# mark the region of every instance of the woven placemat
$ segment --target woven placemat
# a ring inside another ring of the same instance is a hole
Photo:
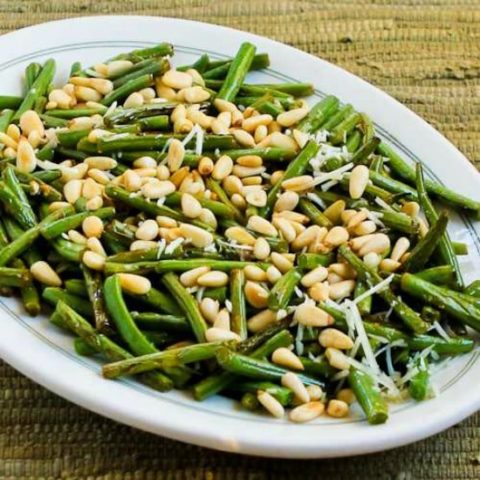
[[[476,164],[480,164],[480,2],[475,0],[387,1],[350,0],[330,1],[272,0],[172,0],[165,2],[154,0],[74,0],[53,1],[37,0],[0,1],[0,33],[50,20],[81,15],[127,13],[181,17],[230,26],[264,35],[292,45],[333,62],[379,86],[414,110],[442,132]],[[172,441],[141,432],[105,419],[73,405],[38,386],[5,364],[0,363],[0,479],[98,479],[245,480],[322,478],[327,479],[480,479],[480,414],[476,415],[440,435],[404,448],[370,456],[324,461],[298,461],[272,460],[220,453]]]

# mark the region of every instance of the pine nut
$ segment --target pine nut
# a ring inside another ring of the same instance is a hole
[[[296,423],[304,423],[313,420],[323,414],[325,408],[323,403],[317,401],[313,401],[301,405],[291,410],[289,416],[290,420]]]
[[[207,342],[211,342],[228,341],[233,340],[240,341],[241,339],[238,334],[234,333],[234,332],[219,328],[212,327],[207,329],[205,333],[205,338]]]
[[[87,238],[79,232],[75,230],[69,230],[67,234],[70,240],[75,243],[81,245],[86,245],[87,241]]]
[[[180,224],[179,231],[182,236],[190,241],[195,247],[199,248],[203,248],[211,244],[214,240],[212,234],[205,230],[199,227],[193,225],[187,224]]]
[[[105,263],[105,257],[93,251],[88,250],[83,254],[82,261],[83,263],[92,270],[101,271],[103,270]]]
[[[249,318],[247,322],[248,328],[252,333],[256,333],[264,330],[278,319],[276,317],[276,312],[266,309],[260,312]]]
[[[284,347],[282,347],[275,350],[272,355],[272,362],[278,365],[280,365],[290,369],[299,370],[304,370],[304,367],[299,358],[292,351]]]
[[[308,290],[308,294],[314,301],[318,302],[325,301],[329,299],[329,294],[330,288],[329,284],[325,282],[323,283],[318,282],[311,286]]]
[[[157,216],[156,218],[157,224],[158,222],[159,227],[170,228],[174,228],[178,226],[177,221],[169,217],[165,216]]]
[[[353,232],[355,235],[360,236],[367,235],[372,233],[376,231],[377,227],[375,223],[376,222],[369,220],[366,221],[362,222],[355,227],[354,226]]]
[[[138,92],[132,92],[126,99],[123,104],[124,109],[125,108],[136,108],[142,106],[144,103],[144,99],[142,95]]]
[[[304,224],[309,223],[310,221],[309,217],[303,214],[297,212],[291,211],[284,211],[280,212],[275,212],[274,215],[279,217],[284,218],[289,221],[292,221]]]
[[[202,208],[201,212],[198,218],[200,221],[208,225],[214,229],[216,230],[218,225],[218,223],[216,217],[212,211],[206,208]]]
[[[382,260],[380,256],[376,253],[372,252],[367,254],[363,257],[363,260],[366,266],[370,268],[375,269],[379,266],[381,260]]]
[[[188,133],[192,130],[193,126],[193,124],[189,119],[185,118],[180,120],[179,120],[174,123],[174,132],[180,134],[184,133]]]
[[[268,298],[269,292],[257,283],[251,281],[247,281],[245,285],[244,290],[245,296],[248,303],[255,308],[262,309],[267,307],[268,303]]]
[[[254,135],[254,139],[256,143],[260,143],[262,141],[267,137],[268,133],[268,128],[264,125],[259,125],[255,130]]]
[[[253,148],[255,145],[255,141],[252,135],[249,133],[243,130],[238,129],[233,131],[232,134],[234,138],[237,142],[240,145],[247,148]]]
[[[282,386],[290,389],[294,394],[297,400],[302,403],[306,403],[310,401],[310,396],[305,385],[301,381],[297,374],[292,372],[286,372],[281,378],[281,382]],[[295,359],[294,364],[298,367],[297,369],[303,370],[304,368],[299,358],[286,348],[285,348],[275,350],[285,350],[291,354]],[[288,368],[295,368],[288,364],[281,363],[274,360],[274,363],[284,366]],[[299,366],[300,364],[301,368]]]
[[[148,293],[151,288],[151,284],[150,280],[142,276],[134,274],[124,273],[118,273],[121,288],[123,290],[136,295],[144,295]]]
[[[172,182],[167,180],[163,181],[159,181],[154,182],[150,182],[143,185],[141,189],[141,193],[145,198],[156,199],[162,198],[174,192],[176,188]]]
[[[352,217],[358,213],[356,210],[350,209],[345,209],[341,214],[341,220],[344,224],[348,225],[348,223],[351,219]]]
[[[329,231],[323,241],[327,247],[337,247],[347,242],[349,238],[349,233],[344,227],[336,226]]]
[[[304,191],[313,188],[314,184],[314,180],[312,176],[308,175],[302,175],[282,181],[282,189],[287,190],[298,192]]]
[[[248,232],[245,228],[238,226],[228,228],[225,232],[225,236],[230,240],[232,240],[242,245],[253,246],[256,241],[255,237]]]
[[[277,252],[272,252],[271,255],[271,260],[274,265],[281,273],[285,273],[292,269],[294,264],[282,255]]]
[[[133,66],[132,62],[128,60],[116,60],[112,61],[105,65],[95,65],[95,71],[99,66],[101,73],[108,77],[114,77],[118,76],[127,71]]]
[[[102,207],[103,205],[103,198],[100,196],[95,196],[86,202],[85,206],[87,211],[93,211],[98,209]]]
[[[386,234],[380,233],[379,234],[375,234],[373,238],[372,238],[359,249],[358,254],[361,258],[368,253],[372,252],[382,254],[390,248],[390,239]]]
[[[274,236],[274,237],[278,236],[278,233],[274,226],[267,220],[257,215],[252,215],[248,220],[247,224],[247,228],[266,236]]]
[[[149,156],[143,156],[141,157],[136,159],[133,163],[133,167],[136,169],[154,169],[157,167],[157,163],[155,159]]]
[[[239,194],[235,193],[234,193],[231,198],[232,203],[238,208],[242,210],[246,208],[246,202],[243,196]]]
[[[329,297],[333,300],[340,300],[351,295],[353,293],[355,286],[355,280],[344,280],[329,286]]]
[[[147,103],[154,99],[156,97],[156,93],[154,89],[150,87],[146,87],[148,88],[144,88],[137,93],[140,93],[141,94],[145,102]]]
[[[341,277],[343,278],[341,279],[354,279],[357,277],[357,273],[354,268],[349,265],[350,264],[342,263],[333,263],[329,265],[328,270],[330,273],[334,273]]]
[[[292,244],[292,248],[295,250],[300,250],[305,247],[317,241],[321,241],[325,237],[327,233],[327,229],[324,227],[320,227],[317,225],[312,225],[299,234]]]
[[[98,238],[102,235],[104,228],[102,220],[98,216],[92,215],[84,219],[82,223],[82,229],[87,238],[94,237]]]
[[[267,268],[266,274],[269,282],[269,283],[273,284],[277,282],[282,276],[282,272],[276,267],[272,265]]]
[[[310,385],[306,387],[307,392],[309,396],[309,401],[317,401],[322,399],[323,397],[324,392],[323,392],[322,388],[317,385]]]
[[[14,124],[9,124],[6,130],[6,135],[12,139],[13,141],[17,142],[20,140],[21,134],[20,130],[18,126]],[[20,126],[22,122],[22,118],[27,114],[33,111],[28,111],[24,113],[20,119]],[[43,128],[43,123],[42,126]],[[34,130],[33,128],[32,131]]]
[[[327,279],[327,281],[329,285],[333,285],[337,283],[341,282],[345,279],[344,278],[334,273],[329,273]]]
[[[130,192],[134,192],[138,191],[141,187],[142,186],[142,182],[141,178],[137,173],[132,170],[128,170],[126,171],[125,171],[122,177],[123,177],[123,184],[126,189]]]
[[[191,68],[186,70],[186,73],[190,75],[191,76],[194,83],[203,86],[205,86],[205,83],[203,78],[197,70]]]
[[[196,198],[191,195],[187,193],[183,193],[181,199],[181,208],[184,215],[189,218],[196,218],[200,215],[202,211],[202,207],[200,203]]]
[[[209,116],[202,112],[197,110],[193,110],[190,106],[187,111],[187,118],[195,124],[197,124],[205,130],[211,129],[211,127],[214,117]]]
[[[350,366],[348,361],[348,357],[341,351],[337,349],[329,347],[325,352],[325,356],[331,366],[340,370],[349,370]]]
[[[244,156],[239,156],[236,160],[236,164],[246,167],[254,168],[261,167],[263,164],[263,160],[260,156],[256,155],[242,155]]]
[[[262,125],[266,125],[270,124],[273,120],[272,116],[268,114],[263,114],[255,116],[243,120],[242,125],[242,129],[250,133],[255,131],[258,126]]]
[[[222,155],[216,162],[212,172],[212,177],[216,180],[222,180],[227,178],[231,173],[233,169],[233,162],[230,157],[226,155]]]
[[[178,171],[183,162],[185,154],[185,149],[183,143],[176,139],[173,139],[170,143],[168,150],[167,157],[167,162],[169,170],[172,172]]]
[[[312,287],[315,283],[322,282],[327,278],[328,274],[328,270],[322,266],[318,266],[307,274],[302,277],[301,284],[307,288]]]
[[[329,401],[326,412],[330,416],[336,418],[342,418],[348,415],[349,411],[349,407],[348,404],[340,400],[333,399]]]
[[[326,217],[334,224],[336,224],[340,223],[342,213],[344,212],[346,204],[344,200],[338,200],[333,203],[323,212]]]
[[[366,235],[361,237],[357,237],[351,240],[350,245],[353,250],[358,250],[371,240],[374,239],[377,234],[369,234],[371,235]]]
[[[29,173],[35,170],[37,164],[37,160],[33,148],[30,144],[27,139],[21,138],[18,144],[16,163],[17,168],[23,173]]]
[[[213,119],[211,123],[211,129],[214,134],[219,135],[225,135],[229,134],[229,131],[228,126],[218,119]]]
[[[105,257],[106,257],[106,253],[104,248],[99,239],[95,237],[91,237],[87,239],[87,241],[86,245],[88,249]]]
[[[272,186],[275,185],[281,181],[282,181],[285,173],[286,172],[281,170],[277,170],[273,172],[270,179],[270,182]]]
[[[66,200],[71,204],[73,204],[80,198],[82,189],[82,181],[75,179],[69,181],[64,185],[63,192]]]
[[[101,196],[103,192],[103,190],[102,186],[98,184],[91,178],[87,178],[83,183],[82,190],[82,196],[88,200],[100,195]]]
[[[162,83],[166,86],[178,90],[191,87],[193,82],[192,78],[189,74],[171,69],[164,74],[161,79]]]
[[[325,348],[334,348],[340,350],[347,350],[353,348],[353,342],[351,338],[342,332],[336,329],[332,328],[325,328],[320,334],[318,339],[321,346]]]
[[[266,240],[262,237],[258,237],[255,241],[253,253],[255,258],[259,260],[265,260],[270,254],[270,246]]]
[[[174,172],[170,177],[170,181],[178,188],[183,182],[190,174],[190,172],[189,167],[185,166]]]
[[[225,308],[221,310],[220,310],[214,322],[213,327],[225,330],[230,331],[230,315],[227,309]]]
[[[357,165],[352,171],[350,175],[349,186],[349,194],[352,199],[359,199],[363,194],[368,183],[369,179],[369,169],[364,165]]]
[[[276,148],[280,148],[294,151],[298,149],[297,142],[292,138],[278,131],[273,131],[275,132],[271,133],[260,142],[257,146],[263,148],[273,147]],[[271,127],[275,124],[272,123],[269,127],[269,131],[271,131]]]
[[[50,103],[56,104],[54,108],[69,109],[75,102],[74,98],[61,89],[53,89],[49,94],[48,98]]]
[[[248,193],[245,198],[248,204],[258,207],[263,207],[266,205],[267,201],[267,195],[265,191],[263,190],[259,190]]]
[[[257,398],[260,404],[273,416],[277,418],[282,418],[285,413],[283,406],[273,396],[267,392],[263,391],[259,391],[257,394]]]
[[[236,105],[233,103],[226,100],[216,98],[213,103],[216,109],[220,112],[229,112],[231,113],[238,110]]]
[[[108,174],[105,172],[101,170],[93,168],[94,169],[89,169],[87,173],[89,177],[93,179],[98,183],[102,185],[106,185],[110,182],[110,178]]]
[[[320,327],[324,327],[329,325],[333,323],[333,319],[328,313],[321,309],[317,307],[312,303],[304,303],[296,307],[293,318],[299,323],[305,326]]]
[[[198,279],[203,275],[210,271],[210,267],[204,266],[200,266],[202,267],[195,268],[191,270],[184,272],[180,275],[179,279],[183,286],[188,287],[192,287],[197,285]]]
[[[211,174],[214,168],[214,164],[212,159],[208,157],[202,157],[198,165],[198,172],[203,176],[207,176]]]
[[[231,195],[235,193],[241,193],[242,191],[243,185],[241,180],[237,177],[233,175],[230,175],[225,178],[224,179],[222,183],[223,187],[228,194]],[[233,166],[232,164],[232,168],[233,170]]]
[[[106,171],[113,169],[118,166],[118,162],[112,158],[108,157],[100,156],[96,156],[92,157],[88,157],[83,161],[89,168],[101,170]]]
[[[267,281],[267,275],[265,271],[261,268],[256,265],[248,265],[244,268],[245,276],[248,280],[249,280],[257,282],[263,282]]]
[[[144,240],[149,241],[154,240],[158,235],[159,231],[159,227],[156,221],[151,219],[147,219],[138,228],[135,233],[136,238],[140,240]]]
[[[349,388],[344,388],[346,389],[341,389],[337,394],[337,399],[344,402],[349,405],[355,402],[356,398],[354,392]]]
[[[175,90],[163,84],[162,80],[157,78],[155,81],[155,88],[157,95],[160,99],[163,99],[171,101],[177,101],[178,99]]]
[[[283,127],[287,128],[292,126],[296,124],[305,117],[308,113],[308,108],[296,108],[282,113],[278,115],[276,121]]]
[[[260,175],[265,172],[266,168],[264,166],[258,167],[245,167],[241,165],[237,164],[233,167],[233,174],[241,178]]]
[[[224,286],[228,284],[229,279],[228,275],[224,272],[218,271],[210,271],[200,276],[197,280],[198,285],[205,287],[220,287]]]
[[[49,212],[53,212],[58,210],[63,209],[70,206],[71,205],[67,202],[57,201],[59,202],[53,202],[48,205],[48,208]]]
[[[88,101],[101,102],[102,96],[99,92],[92,88],[83,86],[75,86],[74,91],[75,96],[77,100],[84,101]]]
[[[391,253],[390,258],[395,261],[399,261],[402,256],[407,252],[410,247],[410,242],[408,238],[404,237],[400,237],[395,244],[393,248]]]
[[[348,222],[346,222],[347,226],[348,229],[352,229],[358,225],[362,222],[367,219],[367,214],[365,210],[361,210],[352,215],[348,220]]]
[[[33,110],[28,110],[21,115],[19,122],[20,127],[22,131],[23,135],[28,137],[32,132],[37,132],[41,138],[43,137],[45,132],[44,126],[38,114]]]
[[[418,215],[420,211],[420,206],[417,202],[411,201],[409,202],[405,202],[400,210],[412,218],[416,218]]]
[[[191,104],[204,102],[210,98],[210,93],[202,87],[197,85],[198,86],[193,86],[182,90],[183,95],[186,102]]]
[[[69,80],[70,84],[67,93],[72,90],[71,85],[78,86],[82,86],[91,88],[103,95],[109,94],[113,89],[113,83],[109,80],[98,78],[76,77],[71,77]]]
[[[295,230],[289,222],[283,218],[276,217],[273,221],[273,225],[277,228],[283,238],[289,243],[293,242],[297,236]]]
[[[43,261],[38,261],[31,265],[30,270],[33,277],[38,281],[43,284],[54,287],[60,287],[62,284],[62,280],[58,275],[47,262]]]
[[[296,129],[294,129],[292,133],[292,135],[295,141],[300,148],[302,148],[306,145],[309,140],[309,135],[306,133]]]
[[[134,240],[130,245],[130,251],[146,250],[153,249],[158,247],[158,243],[154,241],[140,240]]]
[[[298,204],[299,200],[299,196],[296,192],[292,191],[286,191],[280,195],[275,203],[274,208],[274,212],[289,211],[293,211]]]
[[[381,261],[379,265],[380,270],[388,273],[392,273],[396,271],[401,265],[401,263],[392,259],[387,258],[382,260]]]
[[[202,299],[199,307],[202,314],[205,319],[209,322],[213,324],[218,314],[219,310],[219,304],[218,300],[211,299],[211,298],[206,297]]]

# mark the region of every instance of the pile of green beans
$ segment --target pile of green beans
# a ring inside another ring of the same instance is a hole
[[[469,254],[467,246],[449,238],[447,207],[478,218],[480,203],[425,177],[421,164],[412,165],[378,137],[368,116],[330,94],[311,107],[303,100],[315,91],[310,83],[248,84],[249,71],[269,68],[270,58],[245,41],[232,59],[216,60],[205,54],[192,64],[172,67],[173,46],[167,43],[118,55],[102,64],[84,68],[75,61],[68,84],[54,87],[55,60],[27,65],[23,96],[0,95],[0,295],[18,295],[30,316],[48,313],[53,325],[73,333],[73,346],[78,355],[102,357],[102,375],[109,380],[128,375],[158,391],[189,388],[198,402],[221,392],[251,412],[263,408],[278,417],[288,408],[292,422],[310,421],[324,412],[336,418],[348,416],[350,403],[357,401],[372,426],[388,420],[388,397],[408,395],[417,401],[428,399],[432,391],[431,365],[448,357],[470,353],[475,347],[471,332],[480,332],[480,279],[466,286],[456,257]]]

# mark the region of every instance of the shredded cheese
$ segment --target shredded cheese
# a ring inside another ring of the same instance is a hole
[[[357,304],[374,294],[381,291],[387,287],[392,281],[394,277],[393,273],[392,275],[391,275],[357,297],[353,300],[353,303]]]

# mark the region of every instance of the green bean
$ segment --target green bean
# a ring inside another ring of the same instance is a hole
[[[301,212],[305,214],[309,218],[311,222],[322,227],[331,228],[333,225],[329,218],[324,215],[311,201],[304,198],[301,198],[298,205]]]
[[[199,197],[198,200],[203,207],[209,209],[216,217],[227,218],[233,218],[239,214],[238,209],[230,202],[227,204],[222,201],[216,201],[201,197]],[[174,192],[166,197],[165,205],[174,207],[178,207],[181,203],[182,194],[179,192]]]
[[[88,293],[88,297],[91,302],[96,331],[104,331],[110,327],[105,305],[102,286],[102,277],[100,273],[91,270],[82,264],[81,268],[83,273],[86,289]]]
[[[358,125],[362,118],[360,114],[356,112],[353,112],[332,129],[331,134],[329,141],[333,144],[331,145],[336,145],[340,143],[345,142],[347,135]]]
[[[328,118],[323,123],[319,125],[319,129],[320,128],[329,132],[334,128],[352,113],[354,112],[352,105],[346,104],[340,108],[332,115]]]
[[[131,312],[132,317],[136,323],[138,323],[142,328],[158,330],[170,332],[188,334],[192,332],[190,325],[184,316],[180,316],[154,313],[152,312]]]
[[[132,93],[145,88],[149,87],[153,85],[153,76],[148,73],[132,79],[131,79],[117,87],[111,92],[104,97],[101,101],[102,105],[109,106],[114,102],[125,98]]]
[[[246,339],[248,335],[247,329],[246,306],[246,302],[244,290],[245,282],[245,275],[243,270],[239,269],[235,269],[231,271],[230,280],[230,298],[232,309],[230,317],[231,319],[231,330],[239,335],[242,340]]]
[[[210,177],[206,181],[206,185],[211,191],[215,193],[221,202],[228,207],[229,211],[233,212],[234,218],[238,220],[239,222],[243,222],[243,216],[239,209],[233,204],[226,193],[223,189],[219,182]],[[231,218],[230,216],[226,218]]]
[[[169,63],[167,59],[163,58],[157,60],[147,60],[142,68],[136,70],[125,74],[119,77],[113,81],[113,85],[115,89],[116,89],[127,83],[140,77],[146,75],[152,75],[156,76],[161,75],[167,71],[169,67]]]
[[[68,305],[79,314],[90,318],[93,316],[93,312],[92,307],[89,301],[85,299],[69,293],[62,289],[57,287],[48,287],[43,290],[42,294],[42,298],[47,302],[53,306],[55,306],[61,301],[65,302]]]
[[[318,130],[321,125],[330,117],[334,114],[338,107],[339,101],[335,96],[327,96],[320,101],[313,107],[305,118],[298,124],[297,129],[306,133],[313,133]]]
[[[208,55],[209,54],[202,54],[194,63],[190,65],[186,65],[178,67],[177,68],[178,71],[186,71],[190,69],[194,69],[198,71],[199,73],[203,73],[209,65],[210,59]]]
[[[318,266],[322,266],[326,267],[331,264],[334,260],[334,255],[331,253],[326,254],[308,253],[302,253],[297,255],[296,259],[298,267],[304,269],[308,270],[312,270]]]
[[[32,208],[27,197],[21,187],[21,185],[16,175],[13,167],[9,165],[2,171],[2,177],[6,185],[14,194],[18,201],[15,203],[21,209],[14,212],[13,214],[17,220],[23,227],[28,228],[35,226],[37,224],[37,220]]]
[[[143,295],[136,295],[130,294],[132,298],[133,298],[145,304],[153,307],[157,309],[162,312],[173,315],[181,315],[182,312],[176,301],[167,294],[159,290],[152,287],[149,292]]]
[[[259,391],[264,391],[268,393],[278,400],[280,404],[287,407],[292,405],[294,398],[293,392],[288,388],[279,386],[273,383],[267,382],[253,382],[241,382],[233,384],[229,388],[232,392],[249,393],[255,394]]]
[[[273,311],[285,310],[289,304],[294,292],[302,277],[302,271],[296,267],[281,275],[283,276],[277,280],[270,292],[268,299],[268,307]]]
[[[10,109],[14,109],[18,108],[20,104],[21,104],[23,99],[22,97],[1,95],[0,98],[0,110]]]
[[[28,269],[24,267],[9,268],[11,267],[0,267],[0,286],[21,287],[25,287],[32,283],[32,278],[30,273]]]
[[[123,53],[116,56],[110,59],[109,61],[120,60],[128,60],[137,63],[141,60],[150,58],[172,56],[174,52],[174,48],[172,44],[164,42],[165,43],[160,43],[152,47],[148,47],[131,51],[127,53]]]
[[[428,392],[430,376],[427,365],[423,366],[420,366],[420,362],[417,362],[418,373],[413,376],[410,380],[409,385],[409,390],[410,396],[414,399],[418,401],[424,400],[427,396]],[[428,362],[424,359],[425,364]]]
[[[87,287],[84,279],[69,279],[64,282],[65,288],[67,292],[84,298],[89,298],[89,294],[87,291]]]
[[[48,116],[67,120],[80,117],[88,116],[89,117],[98,114],[102,115],[107,111],[107,107],[98,106],[93,108],[85,108],[63,109],[53,109],[48,111]]]

